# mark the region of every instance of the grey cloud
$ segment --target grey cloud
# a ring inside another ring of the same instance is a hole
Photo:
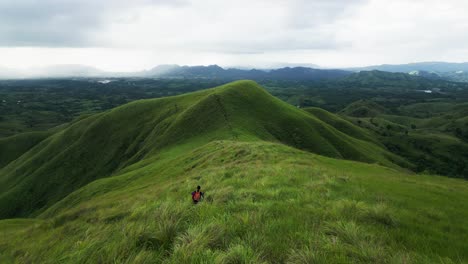
[[[306,34],[303,38],[299,38],[292,33],[287,36],[279,36],[273,39],[261,39],[247,42],[237,41],[223,41],[208,43],[198,43],[194,46],[197,51],[208,52],[215,52],[231,54],[258,54],[270,52],[292,51],[303,50],[328,50],[342,48],[350,45],[347,43],[341,43],[336,41],[331,34],[318,34],[315,32],[311,32],[307,31],[299,34]]]
[[[54,47],[71,47],[92,46],[97,44],[93,42],[92,34],[98,34],[100,29],[105,25],[105,21],[102,19],[104,14],[119,10],[141,5],[168,5],[175,6],[185,3],[182,1],[158,0],[137,0],[131,1],[117,0],[113,1],[109,0],[70,0],[66,1],[60,0],[24,0],[10,1],[0,0],[0,46],[6,47],[19,46]]]
[[[255,36],[251,36],[247,42],[226,42],[213,46],[223,47],[223,52],[231,53],[259,53],[275,51],[310,50],[336,50],[350,47],[351,43],[347,41],[343,42],[336,39],[335,35],[338,30],[336,25],[333,24],[335,20],[351,12],[354,8],[358,8],[367,3],[369,0],[297,0],[289,2],[288,19],[286,24],[276,32],[275,37],[265,38]]]
[[[189,0],[81,0],[18,0],[14,2],[0,0],[0,46],[7,47],[23,46],[46,47],[93,47],[109,45],[106,36],[101,34],[107,30],[109,15],[121,11],[127,11],[133,7],[161,5],[176,7],[188,5]],[[329,26],[338,17],[351,8],[361,5],[368,0],[293,0],[284,5],[289,19],[277,28],[277,32],[269,32],[269,37],[262,34],[248,34],[249,28],[245,29],[246,35],[236,39],[222,35],[214,39],[209,36],[193,38],[183,36],[174,43],[169,44],[173,47],[180,46],[201,51],[212,51],[230,53],[260,53],[274,50],[331,49],[342,47],[348,44],[337,42],[334,37],[335,28]],[[131,23],[136,17],[129,13],[127,18],[114,17],[115,21],[122,23]],[[272,1],[271,4],[286,3]],[[209,33],[217,36],[217,31]],[[201,4],[196,1],[191,4]],[[221,30],[229,30],[228,27]]]
[[[290,25],[296,28],[308,28],[316,26],[318,24],[327,24],[332,22],[339,17],[345,14],[351,9],[360,7],[368,2],[368,0],[296,0],[291,2]]]

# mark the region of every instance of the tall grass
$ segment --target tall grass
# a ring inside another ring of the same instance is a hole
[[[188,152],[184,151],[175,159],[170,157],[141,165],[121,175],[95,182],[72,194],[60,204],[41,215],[40,219],[28,221],[12,220],[0,221],[0,254],[2,262],[37,263],[309,263],[462,263],[468,260],[466,240],[467,233],[468,187],[463,181],[433,176],[411,175],[379,166],[325,158],[290,148],[280,144],[259,142],[244,143],[231,141],[217,141]],[[199,184],[206,193],[205,200],[196,206],[190,202],[190,193]],[[246,153],[241,159],[237,153]]]

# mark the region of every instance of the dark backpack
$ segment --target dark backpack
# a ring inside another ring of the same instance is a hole
[[[193,200],[198,202],[199,200],[200,202],[201,196],[201,192],[195,192],[192,198]]]

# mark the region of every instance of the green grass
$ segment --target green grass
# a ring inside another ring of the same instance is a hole
[[[361,137],[355,139],[356,133],[348,135],[324,121],[309,113],[296,108],[272,96],[254,82],[246,81],[239,81],[212,89],[179,96],[133,102],[111,110],[79,119],[63,128],[44,140],[0,170],[0,218],[36,215],[80,187],[97,179],[111,176],[120,170],[136,162],[160,155],[161,151],[183,143],[191,142],[196,147],[215,140],[230,139],[245,141],[256,141],[260,140],[283,143],[301,149],[327,156],[381,164],[394,167],[406,162],[400,158],[383,149],[380,145]]]
[[[82,118],[60,129],[0,170],[0,207],[3,217],[29,217],[0,220],[0,262],[5,263],[466,263],[468,259],[468,186],[466,181],[431,175],[417,175],[404,170],[391,161],[393,156],[376,143],[372,133],[358,134],[362,129],[332,114],[314,109],[305,111],[286,104],[269,95],[253,82],[235,82],[215,89],[169,98],[134,102],[104,113]],[[190,193],[200,184],[205,194],[205,200],[196,206],[191,203]]]
[[[0,169],[6,165],[10,162],[18,158],[34,146],[52,134],[51,132],[46,131],[44,132],[35,132],[25,133],[5,138],[0,138]]]
[[[136,164],[132,170],[114,177],[98,180],[71,194],[65,199],[40,215],[38,220],[25,224],[18,222],[15,232],[5,232],[16,220],[4,220],[0,222],[0,232],[4,232],[0,241],[1,255],[18,262],[127,263],[285,263],[463,263],[468,259],[466,242],[468,231],[468,185],[464,181],[435,176],[411,175],[380,166],[328,158],[297,150],[277,143],[256,142],[215,141],[188,152],[182,151],[177,158],[171,155],[153,162]],[[197,184],[201,184],[207,196],[201,204],[195,206],[190,203],[190,193]]]

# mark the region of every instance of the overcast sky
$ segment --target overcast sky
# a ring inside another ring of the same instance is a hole
[[[15,0],[0,0],[0,67],[25,68],[57,64],[84,64],[112,71],[131,71],[145,69],[161,64],[207,65],[269,67],[287,63],[316,64],[327,67],[342,67],[389,63],[402,63],[424,61],[446,61],[457,62],[468,61],[468,0],[254,0],[239,0],[233,1],[215,0]]]

